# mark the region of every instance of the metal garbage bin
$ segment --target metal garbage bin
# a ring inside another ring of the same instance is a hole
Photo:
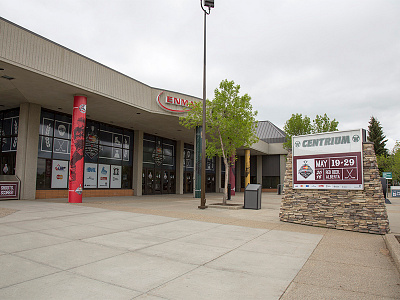
[[[257,209],[255,210],[261,209],[261,200],[262,186],[259,184],[248,184],[246,188],[245,187],[244,198],[244,207],[242,208],[249,209]]]

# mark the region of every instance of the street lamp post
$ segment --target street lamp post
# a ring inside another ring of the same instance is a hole
[[[201,7],[204,12],[204,53],[203,76],[203,107],[202,130],[202,148],[201,161],[202,159],[201,166],[201,205],[197,208],[203,209],[207,208],[206,203],[205,192],[206,182],[205,184],[206,176],[205,168],[206,162],[206,156],[205,152],[206,146],[206,129],[205,131],[206,125],[206,16],[210,14],[212,8],[214,8],[214,0],[204,0],[204,6],[203,4],[203,0],[200,0]],[[207,10],[208,7],[208,12]]]

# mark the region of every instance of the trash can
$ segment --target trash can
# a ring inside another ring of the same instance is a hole
[[[246,188],[245,187],[244,198],[244,207],[242,208],[249,209],[257,209],[255,210],[261,209],[261,200],[262,186],[259,184],[248,184]]]

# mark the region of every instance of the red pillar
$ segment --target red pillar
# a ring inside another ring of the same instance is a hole
[[[70,203],[82,203],[82,189],[83,183],[84,161],[84,137],[86,118],[86,108],[87,100],[86,96],[76,95],[74,98],[73,110],[72,125],[71,150],[70,168],[69,179],[69,194],[68,198]]]
[[[236,182],[235,177],[236,172],[235,167],[235,156],[233,156],[229,159],[231,160],[231,164],[229,176],[229,182],[231,185],[231,195],[234,196],[235,194],[235,186]]]

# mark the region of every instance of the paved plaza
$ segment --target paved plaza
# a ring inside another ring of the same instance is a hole
[[[237,299],[400,299],[400,281],[399,274],[386,247],[383,236],[313,227],[280,222],[278,216],[281,196],[263,193],[261,210],[209,208],[205,210],[198,210],[199,199],[194,199],[189,195],[178,195],[106,198],[85,198],[83,204],[68,204],[66,199],[58,199],[27,201],[0,201],[0,299]],[[388,211],[393,232],[400,233],[400,201],[391,199]],[[219,202],[222,194],[211,194],[207,196],[209,204]],[[231,203],[243,203],[243,193],[238,193]]]

